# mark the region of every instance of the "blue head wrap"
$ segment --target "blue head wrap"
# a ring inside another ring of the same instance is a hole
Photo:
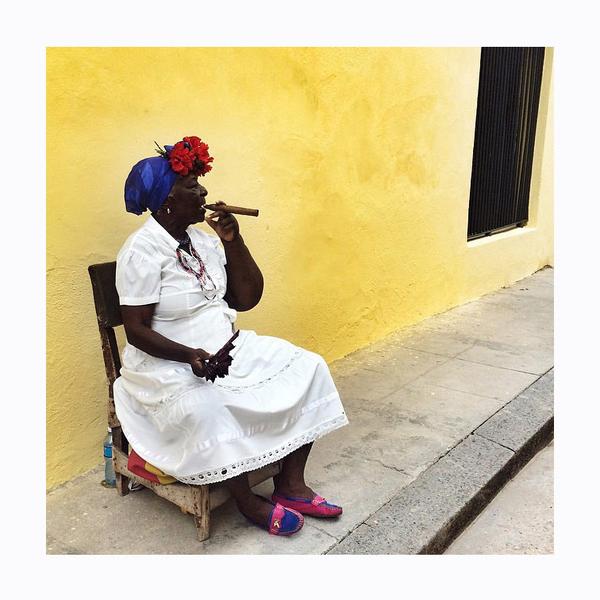
[[[169,161],[161,156],[144,159],[135,164],[127,178],[124,190],[126,210],[139,215],[148,209],[152,212],[156,212],[165,201],[178,176],[176,172],[172,170]],[[167,153],[171,150],[172,146],[165,146]]]

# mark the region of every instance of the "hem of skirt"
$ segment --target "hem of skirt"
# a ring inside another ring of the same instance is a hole
[[[221,482],[249,471],[256,470],[280,460],[300,447],[317,439],[349,423],[346,414],[342,413],[336,417],[309,430],[303,434],[284,444],[276,446],[258,455],[241,460],[231,464],[222,466],[187,476],[171,475],[180,482],[191,485],[204,485]]]

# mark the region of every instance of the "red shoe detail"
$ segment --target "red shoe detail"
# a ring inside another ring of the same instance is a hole
[[[305,498],[288,497],[273,493],[272,500],[287,508],[294,510],[302,514],[316,517],[325,518],[338,517],[343,511],[342,507],[331,504],[322,496],[316,495],[311,499]]]
[[[262,523],[256,521],[246,515],[244,515],[249,521],[267,531],[273,535],[288,536],[293,534],[300,530],[304,523],[304,519],[302,515],[295,510],[283,507],[280,503],[276,503],[273,508],[270,514],[267,527]],[[290,519],[287,519],[287,523],[284,527],[284,519],[287,516],[292,515],[295,517],[290,524]]]

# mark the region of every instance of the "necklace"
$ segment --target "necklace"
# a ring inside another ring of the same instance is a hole
[[[217,287],[208,272],[204,263],[201,258],[195,250],[188,235],[188,243],[179,245],[189,245],[189,251],[191,255],[197,262],[199,266],[199,272],[192,266],[179,247],[175,250],[178,258],[178,262],[184,270],[195,277],[199,283],[204,296],[207,300],[211,300],[216,297]],[[211,297],[207,296],[205,292],[212,292]]]

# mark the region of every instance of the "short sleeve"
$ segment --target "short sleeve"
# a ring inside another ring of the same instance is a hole
[[[159,302],[161,282],[161,268],[159,263],[136,251],[130,250],[117,258],[116,277],[116,286],[121,305],[140,305],[153,304]]]

